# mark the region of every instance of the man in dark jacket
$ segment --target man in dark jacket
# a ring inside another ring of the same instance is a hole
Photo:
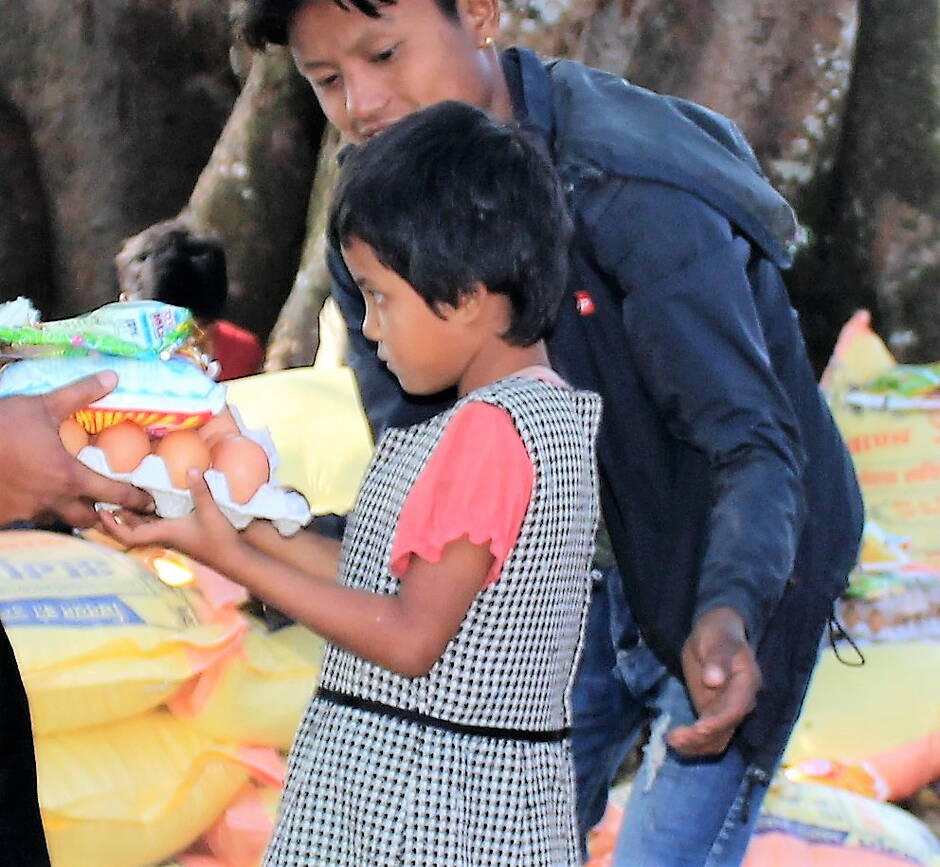
[[[605,528],[599,540],[595,595],[573,707],[573,742],[582,830],[600,818],[611,779],[626,750],[651,720],[654,732],[633,791],[615,860],[616,865],[739,864],[768,782],[799,711],[831,607],[855,558],[861,530],[861,506],[851,464],[818,390],[779,271],[787,263],[795,225],[791,209],[761,178],[752,154],[733,124],[701,107],[650,93],[573,62],[544,63],[526,50],[497,51],[498,0],[250,0],[243,30],[251,45],[289,44],[298,68],[311,84],[327,116],[351,142],[366,140],[413,110],[444,99],[464,99],[505,120],[515,117],[543,139],[565,184],[577,233],[571,252],[570,292],[549,345],[552,362],[571,383],[601,393],[606,408],[598,442]],[[451,400],[421,401],[404,396],[362,335],[363,301],[335,249],[329,256],[335,296],[350,329],[350,358],[374,432],[423,420]]]

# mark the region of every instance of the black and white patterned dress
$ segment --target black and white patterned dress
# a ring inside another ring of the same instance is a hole
[[[519,536],[496,581],[479,593],[442,657],[426,676],[410,679],[391,672],[332,645],[327,648],[320,688],[308,707],[292,748],[278,823],[264,861],[266,867],[365,865],[424,867],[564,867],[581,863],[576,830],[573,769],[565,730],[569,723],[569,699],[589,595],[589,566],[598,511],[594,440],[600,413],[600,398],[523,375],[493,383],[462,398],[452,409],[412,428],[390,430],[380,440],[346,530],[339,575],[346,585],[382,594],[396,594],[399,583],[388,569],[399,514],[409,492],[456,411],[470,401],[485,401],[508,411],[535,467],[532,494]],[[403,711],[399,714],[376,712],[375,703]],[[454,732],[426,719],[457,724]],[[335,695],[355,700],[337,703]]]

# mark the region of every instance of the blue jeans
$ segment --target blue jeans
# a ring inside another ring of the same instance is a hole
[[[719,757],[685,759],[665,744],[665,733],[696,718],[685,689],[677,678],[670,676],[641,640],[626,602],[619,573],[614,569],[597,573],[582,657],[572,696],[573,724],[572,742],[578,790],[578,818],[582,836],[599,821],[604,812],[611,783],[629,749],[636,744],[649,725],[651,733],[630,794],[613,861],[615,867],[717,867],[741,863],[769,782],[766,772],[749,764],[733,744]]]

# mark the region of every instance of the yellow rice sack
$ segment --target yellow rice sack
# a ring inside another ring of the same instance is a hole
[[[236,408],[248,428],[268,428],[277,449],[279,460],[277,478],[279,483],[299,490],[306,498],[314,514],[334,513],[345,514],[352,506],[372,451],[371,434],[360,404],[354,375],[349,368],[312,367],[267,373],[227,382],[227,402]]]
[[[324,641],[303,626],[295,625],[269,632],[262,622],[252,619],[243,640],[191,682],[185,685],[168,703],[172,711],[206,733],[221,738],[285,749],[289,747],[318,677]]]
[[[198,595],[164,585],[136,558],[92,542],[62,534],[37,531],[0,531],[0,615],[14,648],[30,700],[35,732],[40,735],[81,728],[127,717],[155,707],[239,640],[246,624],[234,607],[213,610],[201,605]]]
[[[807,783],[793,783],[778,775],[768,792],[742,867],[914,867],[940,867],[940,843],[927,826],[912,815],[896,807],[831,787]]]
[[[884,751],[917,741],[940,729],[940,690],[937,685],[940,668],[940,642],[918,641],[862,645],[866,665],[853,667],[842,664],[830,648],[822,654],[784,758],[785,765],[816,758],[848,760],[863,760]],[[840,650],[843,657],[852,651]]]
[[[209,828],[247,783],[255,771],[268,782],[282,777],[283,765],[274,751],[247,750],[235,744],[216,741],[161,710],[95,728],[37,738],[36,745],[40,801],[53,867],[143,867],[176,855]]]

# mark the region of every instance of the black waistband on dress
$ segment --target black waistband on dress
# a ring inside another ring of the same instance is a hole
[[[460,723],[397,707],[380,702],[355,696],[320,686],[317,690],[316,696],[330,703],[400,719],[420,725],[443,730],[453,733],[506,740],[545,743],[561,742],[570,736],[570,727],[552,730],[531,730],[484,726]]]

